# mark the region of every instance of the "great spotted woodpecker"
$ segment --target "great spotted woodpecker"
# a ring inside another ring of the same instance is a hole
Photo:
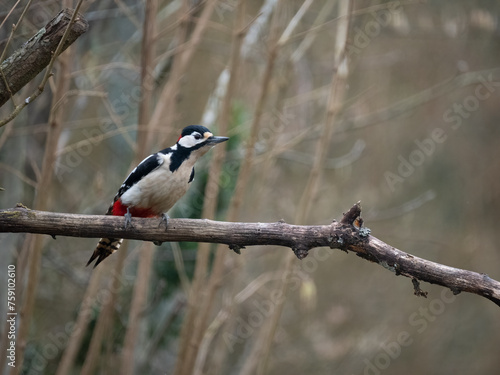
[[[129,227],[132,216],[147,218],[161,216],[166,223],[167,218],[166,213],[186,192],[194,177],[194,165],[197,160],[217,144],[228,140],[228,137],[215,137],[205,126],[191,125],[184,128],[176,144],[151,155],[142,161],[129,175],[121,186],[106,214],[118,216],[125,216],[125,228]],[[112,238],[101,238],[90,259],[87,266],[97,258],[94,267],[119,248],[124,239]]]

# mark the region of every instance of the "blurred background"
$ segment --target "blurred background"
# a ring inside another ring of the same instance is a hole
[[[408,253],[451,266],[476,271],[500,280],[500,255],[497,236],[500,207],[500,24],[500,3],[489,1],[383,1],[106,0],[84,1],[80,11],[91,26],[58,60],[43,94],[0,130],[0,202],[0,208],[10,208],[21,202],[31,208],[67,213],[104,214],[118,188],[134,165],[148,154],[173,144],[184,125],[202,124],[231,141],[213,150],[197,164],[195,183],[169,216],[237,221],[328,224],[361,200],[365,224],[377,238]],[[414,297],[412,282],[353,255],[330,249],[315,249],[301,262],[287,248],[251,247],[237,255],[224,246],[190,243],[166,243],[159,247],[131,240],[94,270],[84,267],[98,239],[39,236],[1,233],[0,284],[6,285],[8,265],[16,265],[16,308],[24,314],[17,319],[17,368],[8,367],[4,355],[0,360],[1,370],[11,374],[303,374],[397,374],[498,373],[500,329],[499,307],[479,296],[463,293],[457,296],[444,288],[422,283],[428,298]],[[8,44],[11,28],[25,8],[26,2],[0,4],[0,46],[6,58],[65,7],[75,8],[77,2],[46,0],[32,3]],[[14,97],[19,103],[37,88],[39,76]],[[6,287],[1,287],[0,311],[7,311]],[[0,118],[5,118],[13,109],[11,101],[0,108]],[[8,327],[1,325],[2,351],[5,347]]]

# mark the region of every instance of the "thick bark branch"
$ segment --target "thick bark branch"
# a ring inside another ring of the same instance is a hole
[[[107,237],[166,242],[171,241],[181,241],[219,243],[226,244],[237,252],[246,246],[259,245],[276,245],[290,247],[300,260],[305,257],[310,249],[317,247],[327,247],[354,252],[362,258],[377,263],[396,274],[411,278],[417,295],[425,296],[419,285],[418,280],[447,287],[457,294],[463,291],[483,296],[500,306],[500,282],[492,279],[488,275],[447,266],[420,258],[397,249],[370,235],[367,228],[359,229],[351,225],[355,213],[360,213],[360,207],[357,203],[348,212],[340,222],[335,221],[329,225],[312,226],[292,225],[283,222],[269,223],[243,223],[185,219],[169,219],[167,231],[158,219],[131,218],[133,227],[125,230],[123,217],[100,215],[79,215],[30,210],[21,206],[11,209],[0,210],[0,232],[19,232],[78,237]]]
[[[69,9],[64,9],[34,36],[25,43],[0,65],[2,71],[5,79],[0,75],[0,106],[6,103],[12,95],[13,95],[34,78],[49,64],[73,15],[73,10]],[[89,25],[83,16],[79,14],[72,26],[70,31],[63,45],[61,52],[71,45],[78,37],[87,31]],[[8,87],[4,84],[6,80]]]

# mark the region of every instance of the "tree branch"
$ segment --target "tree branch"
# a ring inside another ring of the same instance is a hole
[[[169,219],[167,231],[163,226],[159,227],[157,219],[132,218],[132,227],[125,230],[123,217],[100,215],[84,215],[57,213],[31,210],[21,205],[15,208],[0,210],[0,232],[32,233],[78,237],[105,237],[167,242],[180,241],[222,243],[237,251],[247,246],[258,245],[274,245],[290,247],[300,260],[304,258],[310,249],[317,247],[328,247],[353,252],[364,259],[374,262],[395,273],[411,279],[417,295],[426,296],[425,292],[420,289],[418,281],[423,281],[443,286],[452,290],[455,295],[464,291],[485,297],[500,306],[500,282],[491,279],[488,275],[451,267],[420,258],[397,249],[370,235],[367,228],[359,229],[351,224],[353,212],[360,212],[359,202],[348,211],[341,222],[334,221],[329,225],[312,226],[292,225],[281,221],[274,223],[251,223],[221,222],[204,219],[200,220],[188,219]]]
[[[70,24],[74,11],[70,9],[64,9],[35,35],[25,43],[0,65],[0,70],[3,76],[0,80],[0,106],[6,103],[12,95],[17,92],[40,73],[50,63],[69,24],[70,28],[64,43],[58,53],[62,52],[68,47],[81,35],[87,31],[89,25],[83,16],[80,13],[73,24]]]

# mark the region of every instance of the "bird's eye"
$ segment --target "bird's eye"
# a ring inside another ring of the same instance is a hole
[[[202,137],[201,134],[197,133],[196,133],[195,132],[194,137],[196,140],[202,139],[200,138]]]

